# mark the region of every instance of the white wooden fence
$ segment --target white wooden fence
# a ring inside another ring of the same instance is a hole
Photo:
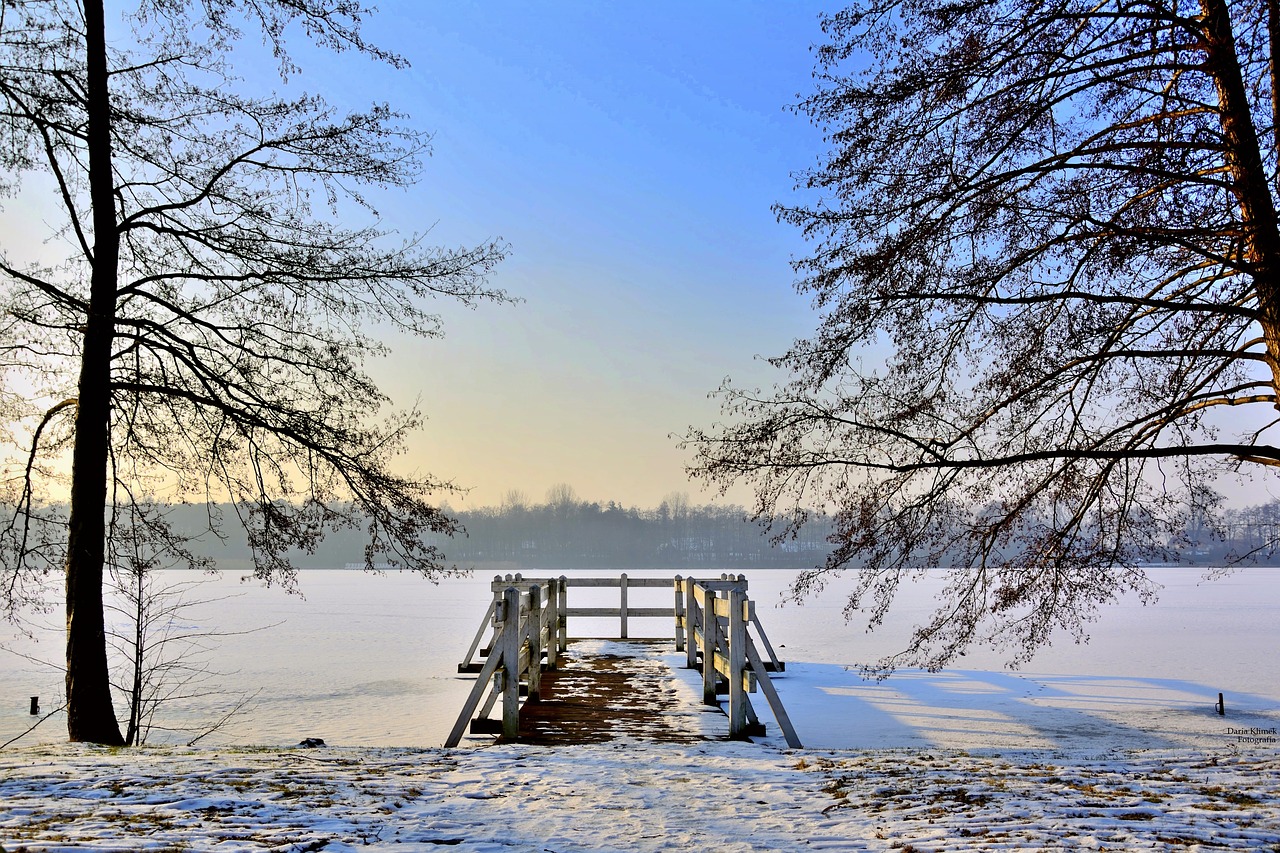
[[[685,651],[688,667],[702,669],[704,702],[718,706],[718,695],[728,693],[731,738],[744,738],[764,730],[747,695],[761,689],[790,747],[802,747],[768,674],[783,670],[746,594],[746,577],[725,575],[715,580],[675,578],[629,578],[624,574],[616,578],[560,578],[527,579],[519,575],[498,576],[492,583],[493,599],[458,671],[478,673],[476,682],[445,744],[456,747],[469,723],[471,732],[500,733],[507,740],[517,740],[521,692],[531,701],[538,701],[542,668],[555,669],[567,643],[567,617],[619,618],[619,639],[629,637],[629,618],[674,619],[676,651]],[[619,607],[568,607],[568,587],[619,589]],[[628,602],[628,590],[639,587],[673,589],[673,604],[668,607],[633,607]],[[501,725],[488,718],[499,697],[502,701]],[[752,637],[752,628],[768,658],[762,658]],[[488,646],[480,646],[491,627]]]
[[[780,671],[785,667],[776,657],[756,615],[754,603],[747,597],[747,582],[743,576],[723,576],[720,580],[674,579],[675,586],[684,599],[683,614],[677,613],[677,650],[685,650],[688,668],[701,668],[704,704],[718,705],[718,694],[727,692],[729,699],[730,738],[743,738],[753,733],[763,734],[763,728],[748,696],[760,687],[789,746],[803,748],[769,675],[770,671]],[[763,660],[751,635],[752,626],[769,658],[768,664]]]

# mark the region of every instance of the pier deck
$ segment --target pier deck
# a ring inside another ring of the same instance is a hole
[[[670,645],[661,641],[630,640],[626,641],[573,641],[561,656],[558,668],[542,673],[540,702],[525,704],[520,715],[519,742],[538,745],[588,744],[619,740],[674,743],[689,743],[708,740],[698,714],[690,714],[688,700],[682,702],[677,694],[681,687],[665,664],[654,655]]]

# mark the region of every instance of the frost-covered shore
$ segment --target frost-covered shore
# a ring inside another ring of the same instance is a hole
[[[453,750],[363,749],[271,750],[156,748],[122,751],[67,745],[12,748],[0,753],[0,840],[5,851],[121,850],[431,850],[443,845],[466,851],[857,850],[1107,849],[1112,850],[1280,849],[1280,756],[1270,749],[1255,753],[1117,752],[1092,756],[1028,752],[984,755],[938,750],[786,751],[763,745],[711,741],[693,745],[619,743],[554,749],[508,745]]]
[[[792,663],[776,679],[789,713],[810,750],[785,750],[773,724],[763,743],[727,742],[725,716],[701,704],[700,677],[667,651],[651,650],[645,666],[666,670],[670,681],[646,688],[670,694],[673,724],[708,738],[692,744],[646,743],[625,738],[601,745],[545,748],[472,739],[456,750],[337,746],[315,749],[226,746],[113,750],[78,745],[20,742],[0,751],[0,846],[4,851],[155,850],[261,851],[434,850],[443,845],[466,851],[859,850],[935,851],[1084,849],[1185,851],[1230,849],[1280,852],[1280,701],[1268,693],[1232,692],[1227,717],[1217,715],[1202,684],[1166,680],[1036,676],[977,671],[905,672],[882,684],[865,683],[841,666]],[[282,728],[307,724],[303,706],[295,718],[278,720]],[[622,652],[609,642],[593,641],[597,652]]]

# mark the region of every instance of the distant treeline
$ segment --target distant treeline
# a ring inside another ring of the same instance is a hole
[[[1192,526],[1188,531],[1188,562],[1206,565],[1219,565],[1247,557],[1265,565],[1280,565],[1280,500],[1274,500],[1266,503],[1242,508],[1227,509],[1223,512],[1221,521]]]
[[[758,524],[747,520],[747,511],[741,506],[691,505],[683,494],[672,494],[656,508],[625,507],[613,501],[603,503],[578,500],[569,487],[551,489],[544,504],[531,503],[512,492],[502,506],[445,510],[461,522],[467,532],[454,538],[440,536],[431,541],[444,553],[449,565],[516,571],[591,568],[613,569],[738,570],[773,568],[806,568],[820,565],[833,548],[828,540],[833,528],[831,518],[816,513],[797,538],[774,543]],[[1220,566],[1246,556],[1266,565],[1280,564],[1280,500],[1224,512],[1218,521],[1191,526],[1174,549],[1183,563]],[[178,534],[200,537],[189,544],[195,554],[216,559],[225,569],[248,567],[251,553],[232,506],[213,506],[213,513],[222,518],[223,539],[207,533],[210,511],[203,505],[179,505],[168,510],[168,520]],[[363,529],[329,531],[314,554],[294,554],[294,564],[300,568],[336,568],[363,563],[366,538]]]
[[[832,548],[826,540],[831,530],[830,520],[818,515],[797,539],[773,543],[758,524],[747,520],[747,511],[739,506],[693,505],[674,497],[649,510],[612,503],[579,501],[564,493],[545,504],[506,503],[501,507],[469,509],[448,508],[448,514],[463,523],[465,535],[432,539],[450,563],[463,567],[496,567],[506,570],[581,568],[638,569],[644,568],[713,569],[803,568],[820,564]],[[315,554],[295,554],[294,563],[301,568],[336,568],[363,562],[365,541],[362,530],[339,530],[328,533]],[[206,535],[195,544],[194,550],[232,568],[248,562],[249,550],[231,507],[219,507],[227,536],[223,542]],[[208,524],[204,506],[175,507],[169,517],[175,529],[193,536]]]
[[[796,539],[773,544],[758,524],[747,521],[744,508],[736,506],[674,506],[665,502],[656,509],[625,508],[615,503],[574,502],[459,511],[454,513],[467,529],[467,538],[439,543],[452,559],[485,564],[509,563],[516,567],[534,569],[575,568],[700,568],[733,569],[810,567],[821,563],[831,548],[826,539],[832,529],[829,520],[819,517]]]

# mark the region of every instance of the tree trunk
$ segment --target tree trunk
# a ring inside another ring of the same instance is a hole
[[[116,220],[110,133],[110,114],[103,0],[87,0],[84,4],[86,32],[89,182],[94,238],[89,312],[85,324],[75,427],[66,583],[67,645],[66,697],[70,740],[120,745],[123,741],[112,703],[106,648],[103,602],[108,450],[109,446],[111,354],[114,332],[119,251],[119,236]]]
[[[1280,393],[1280,227],[1260,149],[1260,144],[1250,110],[1248,95],[1238,59],[1228,4],[1223,0],[1201,0],[1207,69],[1214,81],[1218,96],[1226,159],[1241,213],[1244,259],[1251,271],[1258,297],[1261,327],[1266,345],[1265,357],[1271,370],[1273,387]]]

